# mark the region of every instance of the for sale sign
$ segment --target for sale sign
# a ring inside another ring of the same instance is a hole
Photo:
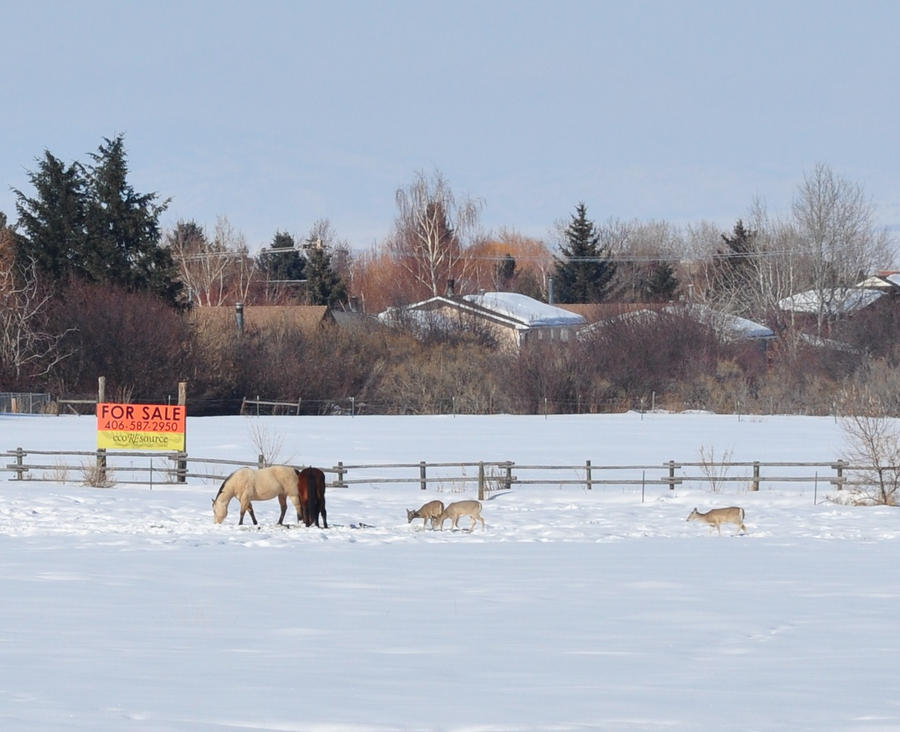
[[[181,405],[128,404],[108,403],[97,403],[97,420],[98,448],[111,449],[185,451],[186,406]]]

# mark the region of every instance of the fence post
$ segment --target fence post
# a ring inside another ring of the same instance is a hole
[[[265,466],[265,462],[264,455],[259,453],[258,458],[258,469],[263,469]]]
[[[759,491],[759,487],[760,467],[759,461],[754,461],[753,466],[753,474],[752,491]]]
[[[422,460],[419,465],[420,481],[420,486],[421,490],[426,490],[427,486],[426,471],[426,463]]]
[[[16,462],[17,468],[16,470],[17,480],[24,480],[24,457],[25,453],[22,447],[17,447],[16,452]]]
[[[177,463],[177,477],[176,481],[179,483],[186,483],[187,465],[187,454],[186,450],[187,444],[187,436],[185,433],[185,441],[184,450],[180,451],[179,455],[179,459]],[[178,382],[178,405],[185,408],[185,415],[187,412],[187,381]]]
[[[592,489],[592,477],[591,464],[591,460],[586,460],[586,481],[587,489],[590,490]]]
[[[338,463],[335,469],[337,473],[337,482],[333,485],[336,487],[346,487],[343,481],[344,475],[346,471],[343,465],[342,461],[338,461]]]
[[[675,463],[672,459],[668,463],[669,473],[669,477],[668,481],[670,490],[674,490],[675,486]]]
[[[843,473],[843,469],[847,463],[840,458],[833,467],[836,471],[836,478],[834,482],[837,486],[837,490],[842,490],[844,481]]]
[[[512,467],[513,463],[508,460],[505,464],[505,486],[507,490],[511,489],[512,479]]]
[[[97,451],[96,464],[98,475],[98,485],[105,485],[106,481],[106,471],[107,467],[106,450],[105,448],[99,448]]]
[[[187,459],[188,455],[186,451],[181,451],[176,453],[176,483],[186,483],[187,467]]]
[[[478,500],[484,500],[485,490],[485,476],[484,463],[479,461],[478,484]]]

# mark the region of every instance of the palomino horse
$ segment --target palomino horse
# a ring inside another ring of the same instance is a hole
[[[319,528],[319,514],[322,517],[324,528],[328,528],[325,504],[325,492],[326,484],[324,472],[318,468],[308,467],[298,473],[297,480],[302,519],[307,527],[314,522]]]
[[[260,469],[245,467],[239,469],[227,477],[222,484],[216,497],[213,502],[214,523],[220,523],[226,518],[229,501],[233,498],[237,498],[241,506],[239,525],[243,523],[245,513],[249,511],[253,524],[257,524],[251,500],[267,500],[277,497],[279,501],[281,510],[278,524],[282,524],[287,508],[287,500],[289,496],[297,511],[298,521],[303,520],[298,485],[300,471],[290,466],[277,465]]]

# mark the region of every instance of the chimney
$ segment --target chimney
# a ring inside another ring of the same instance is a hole
[[[447,280],[446,295],[449,299],[455,297],[455,280],[451,278]]]
[[[555,276],[548,276],[548,304],[555,304]]]

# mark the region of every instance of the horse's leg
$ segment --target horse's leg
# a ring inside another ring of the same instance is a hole
[[[323,528],[328,528],[327,521],[327,516],[325,504],[324,486],[321,493],[319,497],[319,509],[323,522]],[[318,519],[317,521],[317,527],[318,525]]]
[[[306,500],[304,504],[304,522],[307,527],[311,526],[314,520],[318,527],[318,507],[315,478],[312,473],[307,473],[306,478],[307,482],[306,489]]]
[[[257,519],[256,519],[254,510],[251,502],[248,501],[247,504],[246,509],[242,509],[242,518],[243,516],[243,510],[245,510],[249,512],[252,521],[254,526],[258,525]]]
[[[296,510],[297,514],[298,523],[302,522],[303,518],[302,513],[302,507],[298,496],[291,495],[291,500]]]
[[[306,502],[304,514],[305,525],[308,527],[312,525],[314,520],[318,527],[318,508],[314,490],[310,490],[308,494],[307,502]]]
[[[282,494],[278,496],[280,507],[280,516],[278,521],[278,525],[283,525],[283,520],[286,513],[287,507],[287,503],[286,496]]]

